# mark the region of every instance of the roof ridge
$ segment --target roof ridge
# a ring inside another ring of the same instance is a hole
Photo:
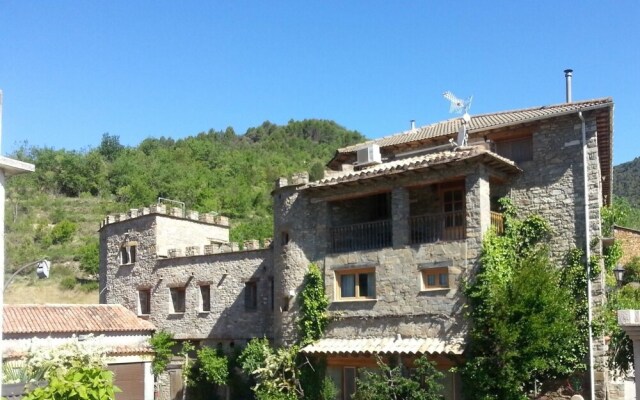
[[[471,120],[478,120],[489,117],[520,113],[524,113],[545,110],[552,110],[566,108],[572,109],[579,108],[588,105],[595,105],[613,103],[612,97],[601,97],[592,99],[577,101],[569,103],[559,103],[547,105],[522,108],[472,115]],[[460,117],[456,117],[435,122],[431,124],[421,126],[414,129],[397,132],[389,135],[344,147],[337,149],[337,153],[341,153],[352,152],[359,147],[374,143],[379,143],[390,140],[395,137],[422,132],[423,136],[431,128],[452,123],[460,119]],[[418,137],[414,140],[420,140]]]

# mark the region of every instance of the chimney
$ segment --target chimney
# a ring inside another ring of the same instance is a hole
[[[571,69],[568,69],[564,70],[566,81],[566,102],[571,104],[572,100],[572,76],[573,70]]]
[[[415,130],[415,120],[411,119],[413,120],[410,120],[411,128],[412,131]]]

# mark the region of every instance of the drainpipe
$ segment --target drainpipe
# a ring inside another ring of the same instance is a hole
[[[592,292],[590,258],[591,258],[590,241],[590,217],[589,196],[588,173],[587,164],[588,160],[586,136],[586,126],[585,119],[581,111],[577,113],[581,121],[581,136],[583,147],[583,166],[584,188],[585,237],[585,252],[586,260],[587,282],[588,321],[589,364],[590,386],[591,399],[595,399],[595,375],[594,366],[593,343],[592,321],[593,317],[592,304]]]

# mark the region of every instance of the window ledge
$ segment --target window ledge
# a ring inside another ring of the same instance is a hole
[[[449,291],[452,289],[449,287],[441,287],[439,288],[432,288],[424,289],[420,290],[420,293],[425,293],[440,292],[444,292]]]
[[[212,312],[208,311],[198,311],[198,315],[204,316],[207,315],[208,315]]]
[[[169,316],[182,316],[186,313],[184,312],[171,312],[170,311]]]
[[[130,266],[135,264],[135,262],[131,263],[118,264],[120,265],[118,266]]]
[[[148,320],[150,318],[150,314],[138,314],[137,317],[143,319]]]
[[[338,299],[334,300],[334,302],[339,303],[349,303],[368,302],[377,302],[378,299],[376,298],[340,298],[342,299]]]

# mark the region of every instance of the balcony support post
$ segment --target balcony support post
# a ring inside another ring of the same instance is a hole
[[[490,190],[489,175],[487,170],[484,165],[478,165],[477,169],[466,176],[466,227],[467,229],[466,236],[471,246],[480,249],[483,236],[490,227],[491,223]]]
[[[410,240],[409,235],[409,222],[410,210],[409,191],[404,187],[397,187],[393,189],[391,196],[392,233],[392,243],[394,248],[402,247],[409,244]]]

